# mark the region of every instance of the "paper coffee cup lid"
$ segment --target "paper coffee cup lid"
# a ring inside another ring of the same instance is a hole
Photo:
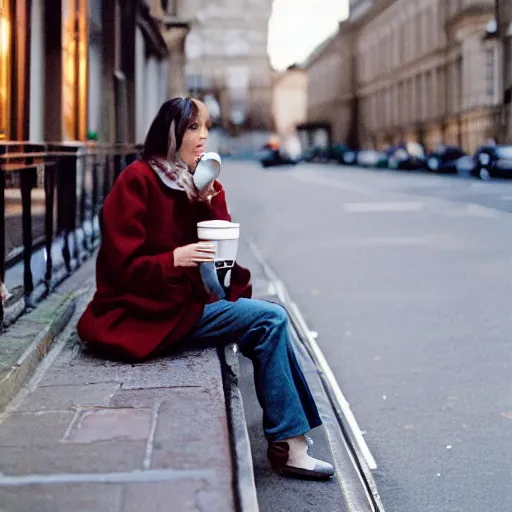
[[[239,238],[240,231],[239,224],[221,220],[213,220],[209,221],[204,221],[197,223],[198,238],[204,240],[235,240]]]
[[[212,220],[208,221],[202,221],[198,223],[197,222],[197,227],[208,228],[220,229],[225,228],[231,228],[240,227],[240,224],[222,220]]]

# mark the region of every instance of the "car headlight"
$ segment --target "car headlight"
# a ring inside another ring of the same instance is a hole
[[[480,164],[485,166],[490,164],[490,157],[488,154],[484,153],[483,153],[479,155],[479,160]]]
[[[397,150],[395,154],[395,159],[402,161],[407,160],[409,155],[408,154],[405,150],[399,149],[401,150]]]
[[[434,170],[438,170],[439,168],[439,160],[435,158],[430,158],[428,161],[428,165],[430,169]]]

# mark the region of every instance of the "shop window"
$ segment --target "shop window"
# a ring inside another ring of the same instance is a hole
[[[11,66],[11,46],[10,42],[11,32],[11,25],[9,16],[10,8],[8,0],[0,0],[0,140],[8,138],[9,134],[11,87],[10,64]]]
[[[87,115],[87,69],[88,39],[86,2],[84,0],[76,1],[67,0],[62,2],[62,82],[63,136],[64,140],[85,140],[87,131],[86,121]]]

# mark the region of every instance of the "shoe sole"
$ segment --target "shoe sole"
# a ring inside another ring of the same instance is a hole
[[[329,474],[320,473],[313,470],[308,470],[300,468],[285,467],[275,468],[275,471],[282,476],[294,478],[299,478],[304,479],[326,481],[332,478],[333,474],[329,475]]]

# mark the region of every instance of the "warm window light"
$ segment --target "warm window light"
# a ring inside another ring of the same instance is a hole
[[[9,10],[9,6],[7,0],[0,0],[0,139],[4,139],[8,137],[9,110],[10,92],[10,34],[11,28],[8,16]]]
[[[9,51],[9,35],[10,31],[9,22],[2,13],[2,17],[0,19],[0,55],[3,57],[8,55]]]

